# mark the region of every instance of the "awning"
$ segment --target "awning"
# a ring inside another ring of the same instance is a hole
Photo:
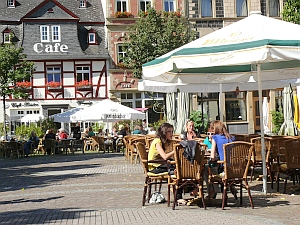
[[[144,112],[148,110],[148,108],[133,108],[136,110],[142,112]]]

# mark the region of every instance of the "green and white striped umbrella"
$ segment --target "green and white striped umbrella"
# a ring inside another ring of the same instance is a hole
[[[292,79],[296,79],[300,77],[300,25],[295,24],[264,16],[253,13],[248,17],[216,31],[185,45],[143,65],[143,80],[147,80],[177,84],[181,82],[187,84],[200,84],[231,83],[242,82],[246,83],[252,74],[257,81],[260,107],[260,124],[263,124],[262,102],[262,81],[271,81]],[[265,156],[264,134],[264,130],[261,128],[262,146],[263,172],[263,190],[266,195],[267,192],[267,180]],[[200,88],[198,92],[202,92]]]

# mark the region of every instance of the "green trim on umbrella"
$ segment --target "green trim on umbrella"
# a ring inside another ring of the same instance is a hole
[[[188,56],[204,54],[217,53],[227,52],[239,50],[249,49],[253,48],[262,47],[267,45],[272,46],[300,46],[300,40],[270,40],[266,39],[268,40],[263,40],[234,44],[230,44],[224,45],[204,47],[203,45],[199,47],[191,48],[185,48],[181,49],[166,57],[160,58],[158,58],[142,65],[144,67],[150,66],[162,63],[167,60],[174,56],[184,56],[184,55]]]

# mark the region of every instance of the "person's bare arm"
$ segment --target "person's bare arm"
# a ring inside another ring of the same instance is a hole
[[[169,153],[165,153],[165,152],[162,147],[161,143],[157,143],[156,146],[156,150],[157,148],[158,152],[163,159],[166,160],[173,156],[174,152],[175,151],[173,151]]]

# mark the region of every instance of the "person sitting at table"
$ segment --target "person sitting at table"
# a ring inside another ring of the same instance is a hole
[[[34,149],[38,147],[39,142],[39,138],[37,137],[35,132],[33,131],[32,130],[31,135],[29,139],[24,145],[24,149],[25,157],[28,157],[30,148],[33,148]]]
[[[194,126],[194,122],[192,120],[188,120],[186,123],[186,125],[185,130],[186,130],[181,136],[183,141],[191,140],[198,137],[196,132],[194,128],[195,128]]]
[[[211,127],[209,127],[207,134],[207,136],[204,141],[203,144],[206,144],[208,152],[209,150],[210,152],[212,145],[212,135],[214,135],[213,128]]]
[[[97,136],[100,137],[104,136],[104,134],[102,128],[99,128],[98,131]]]
[[[171,160],[174,155],[174,150],[168,153],[165,152],[165,145],[171,142],[172,141],[173,133],[173,129],[174,131],[173,125],[172,125],[168,123],[163,123],[158,129],[157,134],[156,132],[156,137],[152,142],[150,146],[148,156],[148,160]],[[168,169],[167,164],[155,163],[148,163],[148,168],[149,172],[156,174],[158,174],[168,172]],[[178,202],[181,202],[182,196],[182,188],[179,188],[177,192],[177,196]]]
[[[63,139],[67,139],[68,137],[67,133],[63,130],[65,129],[60,129],[59,140]]]
[[[134,131],[133,130],[132,134],[141,134],[140,126],[135,126]]]
[[[95,132],[94,134],[92,127],[89,127],[88,130],[88,137],[92,137],[95,136]]]
[[[235,141],[235,137],[229,134],[229,133],[225,125],[222,121],[218,120],[212,122],[210,127],[212,127],[214,134],[212,137],[212,143],[210,157],[209,163],[211,168],[211,173],[215,175],[217,175],[221,174],[224,170],[223,165],[220,165],[216,163],[219,160],[223,161],[224,159],[224,154],[223,145],[231,142]],[[218,186],[214,185],[213,184],[213,189],[209,195],[211,197],[215,198],[216,196]],[[237,198],[236,196],[237,192],[233,186],[230,186],[230,189],[233,195]]]
[[[47,139],[51,139],[55,140],[56,139],[56,135],[54,134],[53,129],[49,129],[44,138]],[[48,148],[46,149],[47,155],[51,155],[51,147],[50,149]]]

